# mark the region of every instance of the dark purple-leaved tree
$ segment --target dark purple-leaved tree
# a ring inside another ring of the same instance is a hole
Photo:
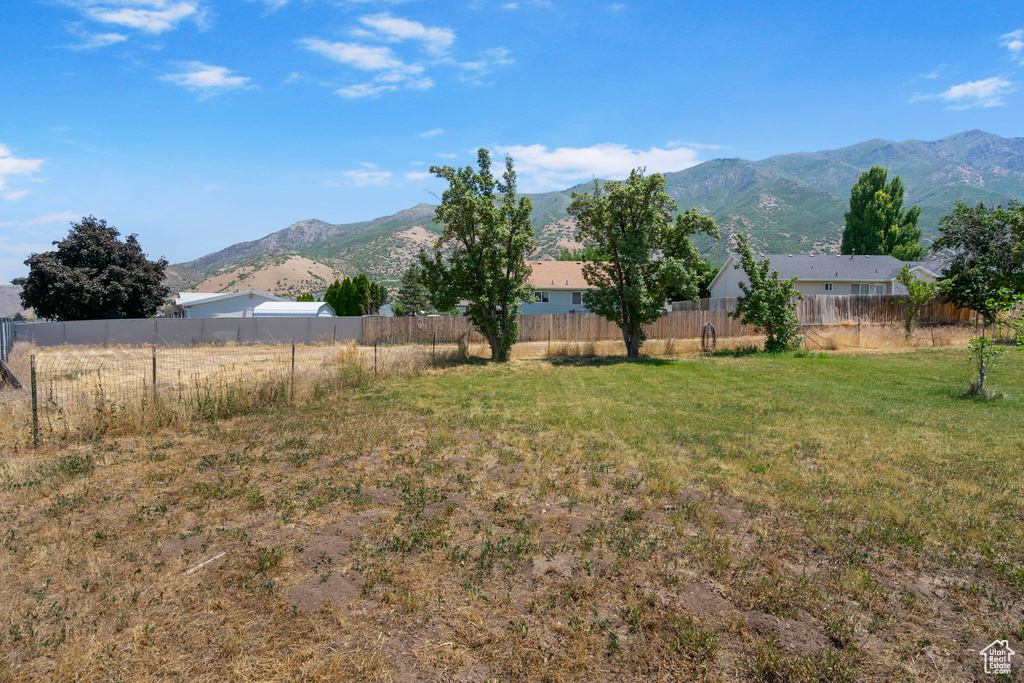
[[[22,287],[21,298],[23,306],[34,308],[37,317],[63,321],[77,320],[151,317],[155,314],[170,291],[163,283],[167,260],[150,261],[146,258],[134,234],[121,241],[119,232],[103,220],[90,215],[75,223],[65,239],[53,242],[57,250],[33,255],[24,262],[31,269],[26,277],[16,279],[11,282]]]

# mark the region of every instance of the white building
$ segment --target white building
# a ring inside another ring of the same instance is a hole
[[[322,302],[271,301],[259,304],[253,309],[253,317],[335,317],[335,312],[329,304]]]
[[[175,297],[173,305],[164,310],[165,317],[182,318],[242,318],[253,317],[255,307],[265,302],[284,302],[288,300],[265,292],[251,289],[240,292],[219,293],[181,292]]]

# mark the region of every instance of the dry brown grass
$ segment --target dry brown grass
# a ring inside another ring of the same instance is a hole
[[[47,443],[37,450],[7,454],[0,471],[0,680],[408,680],[501,681],[656,680],[971,680],[980,668],[975,650],[997,636],[1024,639],[1024,612],[1013,568],[1021,566],[1019,515],[1020,481],[1002,467],[1013,454],[1016,404],[964,404],[937,390],[935,376],[958,364],[959,354],[923,353],[885,358],[688,358],[681,362],[518,361],[505,369],[471,363],[432,373],[406,347],[392,349],[418,377],[354,386],[229,419],[82,442]],[[950,416],[967,411],[974,438],[989,442],[982,468],[966,461]],[[1001,378],[1019,391],[1024,367],[1009,361]],[[884,438],[897,427],[908,430],[903,441]]]
[[[338,386],[361,386],[378,379],[409,375],[471,359],[487,359],[490,353],[486,344],[358,347],[354,345],[301,345],[296,347],[294,381],[291,367],[292,347],[236,344],[157,349],[158,368],[155,392],[152,381],[152,350],[148,347],[55,347],[43,349],[19,342],[12,355],[11,367],[27,389],[21,392],[0,389],[0,448],[15,450],[29,446],[33,440],[31,410],[28,400],[29,356],[35,354],[37,361],[41,438],[90,439],[102,434],[125,435],[169,425],[182,429],[198,421],[245,413],[288,402],[300,404]],[[901,352],[924,348],[964,347],[977,330],[964,326],[920,327],[909,338],[899,326],[845,324],[804,328],[804,349],[848,354]],[[625,356],[625,344],[615,341],[588,342],[558,341],[516,344],[511,355],[515,359],[584,356]],[[700,340],[648,340],[641,351],[657,358],[701,353]],[[762,345],[762,336],[719,339],[718,350],[747,349]]]

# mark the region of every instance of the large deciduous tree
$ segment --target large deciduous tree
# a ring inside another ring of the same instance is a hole
[[[939,223],[940,236],[933,246],[934,250],[950,250],[954,255],[939,281],[945,298],[960,306],[978,311],[989,325],[995,322],[998,312],[989,302],[1000,301],[998,294],[1003,288],[1014,294],[1024,294],[1024,205],[1012,200],[1007,207],[990,208],[981,203],[973,206],[958,200],[952,213],[942,218]]]
[[[29,275],[11,281],[22,287],[21,298],[23,306],[34,308],[37,317],[63,321],[96,319],[141,318],[153,316],[171,291],[163,283],[167,261],[162,258],[153,262],[146,258],[134,234],[121,241],[119,231],[105,221],[90,215],[73,224],[66,239],[53,242],[57,250],[33,255],[24,262],[29,268]]]
[[[842,254],[875,255],[890,255],[902,260],[918,260],[927,252],[919,243],[922,232],[917,223],[920,213],[920,207],[916,205],[904,210],[903,205],[905,190],[901,179],[898,175],[887,182],[887,169],[880,166],[874,166],[864,172],[852,187],[849,210],[845,214],[845,225],[840,248]]]
[[[742,268],[750,283],[738,282],[743,294],[737,298],[737,309],[730,314],[734,319],[742,318],[743,324],[760,328],[766,336],[765,351],[775,353],[794,349],[802,343],[793,300],[803,298],[795,286],[797,279],[781,280],[778,276],[778,271],[770,268],[770,259],[755,260],[746,235],[739,235],[737,239],[737,250],[741,261],[734,268]]]
[[[464,168],[431,166],[430,172],[449,183],[434,216],[435,222],[443,226],[441,237],[435,242],[433,254],[421,252],[419,258],[423,271],[423,281],[429,291],[432,302],[440,310],[451,310],[463,301],[467,302],[466,316],[488,341],[493,360],[503,362],[508,360],[511,348],[518,338],[518,311],[531,292],[527,280],[531,271],[526,259],[536,246],[534,230],[530,219],[531,201],[526,197],[517,198],[516,175],[511,157],[505,156],[505,171],[501,180],[496,180],[491,171],[490,151],[482,148],[478,152],[479,172],[468,166]]]
[[[683,298],[697,298],[702,258],[688,237],[701,232],[718,238],[718,229],[713,219],[692,209],[673,217],[678,205],[665,191],[665,180],[661,174],[645,175],[645,169],[634,169],[627,181],[595,182],[593,193],[574,193],[567,213],[575,219],[578,233],[576,239],[584,244],[585,250],[607,255],[606,260],[586,262],[583,266],[584,278],[594,289],[584,293],[584,302],[589,309],[615,323],[621,328],[628,356],[635,359],[646,336],[643,327],[663,315],[668,293],[673,291]]]

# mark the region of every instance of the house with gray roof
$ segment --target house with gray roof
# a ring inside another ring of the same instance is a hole
[[[888,255],[859,255],[755,254],[757,261],[768,257],[772,269],[778,270],[780,279],[797,278],[796,287],[803,295],[900,294],[906,294],[906,289],[896,281],[896,277],[905,265],[921,279],[936,280],[945,268],[943,261],[921,261],[905,262]],[[713,280],[710,287],[710,298],[733,298],[742,295],[739,282],[749,283],[743,270],[737,267],[740,263],[739,255],[731,254]]]

